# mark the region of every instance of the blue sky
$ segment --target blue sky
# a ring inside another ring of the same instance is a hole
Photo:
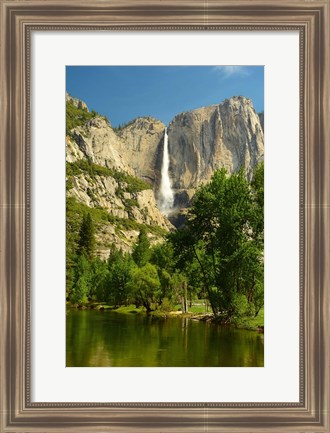
[[[259,66],[66,66],[66,90],[73,96],[86,102],[90,110],[94,109],[101,114],[107,116],[113,126],[124,123],[136,117],[145,116],[152,116],[168,124],[173,118],[177,114],[204,106],[220,103],[227,98],[240,95],[251,98],[257,113],[264,110],[264,66]]]

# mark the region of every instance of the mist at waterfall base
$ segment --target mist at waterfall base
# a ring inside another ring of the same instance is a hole
[[[158,198],[158,205],[160,210],[163,214],[167,216],[173,209],[174,199],[174,194],[171,187],[171,180],[169,176],[169,165],[168,142],[168,137],[167,130],[165,127],[164,138],[163,153],[163,157],[161,173],[161,180]]]

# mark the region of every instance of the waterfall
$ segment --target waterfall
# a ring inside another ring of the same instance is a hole
[[[171,181],[169,175],[169,165],[168,144],[168,140],[167,129],[165,128],[164,138],[163,153],[163,157],[161,173],[161,179],[159,195],[159,207],[162,213],[166,215],[170,212],[173,206],[174,200],[174,195],[171,186]]]

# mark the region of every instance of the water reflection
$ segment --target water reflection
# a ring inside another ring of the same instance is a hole
[[[263,334],[251,331],[232,329],[209,323],[195,321],[185,318],[178,318],[160,319],[139,315],[120,314],[112,312],[70,310],[67,315],[66,344],[67,366],[108,366],[114,366],[179,367],[206,367],[263,366],[264,360],[264,343]]]

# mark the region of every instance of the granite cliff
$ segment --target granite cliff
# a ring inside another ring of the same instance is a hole
[[[149,234],[155,242],[161,238],[161,234],[174,228],[159,210],[156,203],[161,177],[161,169],[165,126],[162,122],[151,117],[138,118],[119,128],[113,128],[109,120],[94,112],[90,113],[86,104],[67,94],[67,104],[77,112],[73,111],[74,127],[67,132],[66,152],[68,165],[72,168],[69,180],[68,196],[91,208],[101,208],[107,211],[112,219],[112,223],[104,226],[98,234],[100,241],[99,249],[105,257],[110,244],[114,242],[128,251],[136,240],[141,224],[149,228]],[[256,112],[250,99],[240,96],[228,99],[219,104],[201,108],[176,115],[168,126],[169,172],[175,196],[174,214],[189,206],[196,188],[209,180],[216,169],[225,167],[230,173],[243,167],[247,176],[251,176],[254,166],[263,159],[264,150],[263,119]],[[123,221],[135,221],[137,225],[132,224],[124,226]],[[121,224],[120,229],[116,228],[115,220]],[[176,217],[172,220],[176,222],[181,219]],[[127,231],[127,226],[135,228]],[[87,165],[80,162],[87,161]],[[157,227],[161,229],[157,234]]]
[[[253,108],[252,101],[243,97],[235,97],[224,101],[222,104],[205,107],[177,115],[170,124],[168,129],[169,143],[169,153],[171,157],[171,173],[174,188],[195,188],[202,183],[209,181],[214,171],[224,166],[229,172],[238,171],[242,166],[249,175],[253,168],[263,157],[264,148],[263,133],[259,117]]]
[[[254,166],[263,159],[264,151],[264,138],[259,116],[255,111],[251,100],[244,97],[233,97],[219,104],[201,108],[188,112],[179,114],[173,119],[168,128],[170,162],[170,173],[177,198],[177,202],[185,196],[189,199],[197,186],[210,180],[215,170],[224,167],[231,173],[243,167],[247,175],[251,176]]]

